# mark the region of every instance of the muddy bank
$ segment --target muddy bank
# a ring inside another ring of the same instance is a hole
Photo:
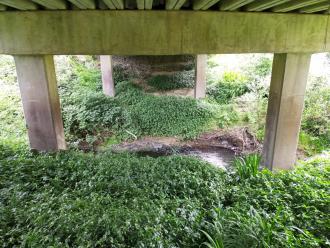
[[[225,148],[233,151],[237,154],[242,155],[254,153],[260,153],[262,149],[262,145],[253,134],[249,132],[248,128],[242,127],[244,128],[235,128],[227,130],[217,130],[204,133],[195,140],[189,142],[188,145],[195,147],[214,147]]]
[[[228,149],[240,155],[243,154],[257,153],[261,152],[262,146],[255,136],[250,133],[247,128],[234,128],[236,129],[210,131],[199,136],[197,139],[189,141],[183,141],[174,137],[144,137],[134,141],[126,142],[112,146],[111,150],[115,152],[143,152],[141,151],[150,152],[154,151],[157,153],[165,155],[171,154],[176,151],[182,151],[197,148],[201,149],[212,148],[221,148]]]
[[[155,157],[171,155],[175,154],[190,155],[196,156],[218,167],[228,167],[235,156],[252,153],[259,153],[261,150],[261,145],[253,135],[245,128],[235,128],[237,129],[225,130],[218,130],[202,134],[197,139],[190,141],[184,141],[171,137],[146,137],[130,142],[125,142],[108,147],[104,147],[100,150],[110,150],[113,152],[128,152],[135,153],[141,156],[150,156]]]

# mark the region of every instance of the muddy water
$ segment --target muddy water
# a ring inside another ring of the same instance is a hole
[[[215,166],[218,167],[225,169],[229,167],[235,156],[235,152],[232,151],[228,149],[223,148],[211,147],[207,147],[203,148],[193,148],[189,150],[183,152],[184,155],[194,156],[201,159],[206,161]]]
[[[169,152],[168,150],[148,151],[140,151],[136,152],[138,155],[143,156],[157,157],[178,154],[189,156],[193,156],[208,162],[213,165],[224,169],[228,168],[230,165],[235,156],[235,152],[231,150],[223,148],[215,147],[188,147],[190,148],[184,147],[186,148],[176,150],[176,152]]]

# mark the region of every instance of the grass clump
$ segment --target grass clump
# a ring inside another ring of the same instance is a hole
[[[151,77],[147,82],[147,84],[153,87],[154,89],[164,91],[173,90],[183,88],[193,88],[195,83],[194,84],[195,80],[194,70],[192,70],[188,71],[178,72],[171,75],[159,75]]]
[[[245,179],[256,176],[258,173],[260,165],[261,159],[260,155],[256,154],[252,154],[244,157],[236,158],[233,162],[233,166],[237,172],[238,176],[239,174],[240,179]]]

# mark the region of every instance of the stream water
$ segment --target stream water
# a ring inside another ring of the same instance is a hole
[[[195,156],[201,159],[206,161],[215,166],[218,167],[225,169],[229,167],[235,156],[235,152],[232,151],[228,149],[223,148],[211,147],[207,147],[203,148],[193,148],[187,151],[183,152],[184,155]]]
[[[223,148],[215,147],[200,147],[198,148],[194,147],[192,148],[191,147],[183,149],[180,151],[173,154],[179,154],[189,156],[193,156],[208,162],[213,165],[217,167],[219,167],[225,169],[229,167],[235,156],[235,152],[231,150]],[[140,155],[141,156],[147,156],[154,157],[167,156],[172,154],[167,153],[162,150],[160,151],[140,151],[136,153]]]

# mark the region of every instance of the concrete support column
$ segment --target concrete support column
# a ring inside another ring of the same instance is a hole
[[[274,54],[273,67],[269,98],[266,125],[263,153],[263,157],[264,165],[272,170],[285,169],[289,169],[293,167],[296,159],[296,153],[299,133],[304,102],[304,97],[309,69],[311,54]]]
[[[207,59],[207,55],[197,55],[196,57],[195,76],[195,90],[194,95],[196,99],[201,98],[205,98],[206,94],[206,75]]]
[[[100,58],[101,67],[102,77],[103,90],[104,94],[108,96],[113,97],[115,96],[115,89],[113,77],[112,63],[112,59],[110,55],[101,55]]]
[[[64,135],[63,124],[61,115],[60,104],[57,88],[56,78],[53,57],[49,55],[43,56],[14,56],[16,66],[17,74],[23,105],[24,113],[27,126],[30,145],[31,148],[41,151],[55,151],[61,149],[66,149],[66,145]]]

